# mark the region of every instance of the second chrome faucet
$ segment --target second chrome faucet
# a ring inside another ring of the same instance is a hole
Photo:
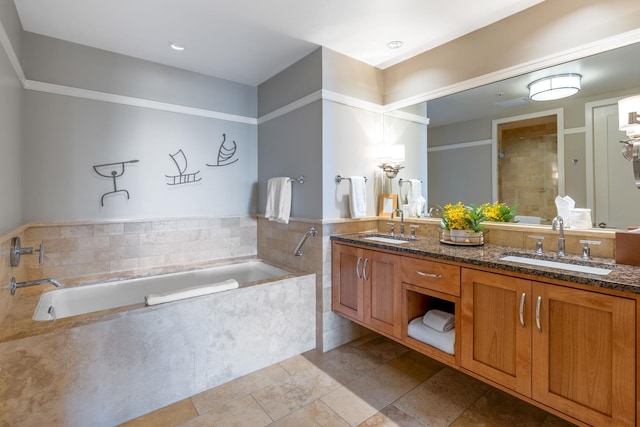
[[[557,257],[565,257],[565,248],[564,225],[564,219],[560,216],[556,216],[552,222],[552,229],[554,232],[557,228],[559,230],[558,241],[558,246]]]

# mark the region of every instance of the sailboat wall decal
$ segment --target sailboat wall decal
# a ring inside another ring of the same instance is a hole
[[[229,165],[235,163],[240,159],[233,159],[237,149],[236,141],[231,141],[231,143],[226,143],[226,134],[223,133],[223,140],[220,146],[218,151],[217,162],[214,164],[206,164],[207,166],[214,167],[220,167]]]
[[[181,148],[175,153],[169,155],[173,161],[178,171],[178,175],[164,175],[172,181],[166,183],[169,185],[175,185],[192,183],[200,181],[202,178],[196,177],[201,171],[192,172],[188,173],[186,172],[188,164],[186,156]]]

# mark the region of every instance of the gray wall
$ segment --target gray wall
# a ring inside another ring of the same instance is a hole
[[[78,88],[166,103],[236,116],[240,119],[225,120],[182,113],[165,111],[29,90],[25,91],[22,144],[23,153],[21,178],[24,183],[23,222],[60,221],[98,219],[128,219],[182,216],[224,216],[252,214],[256,212],[257,171],[256,88],[32,34],[25,33],[23,51],[25,76],[30,80],[58,84],[71,91]],[[93,169],[94,165],[134,160],[140,163],[125,165],[125,174],[116,179],[118,188],[129,191],[130,199],[122,192],[104,197],[104,207],[100,203],[101,195],[113,190],[112,179],[98,176]],[[199,182],[173,186],[165,175],[178,175],[179,171],[170,156],[182,149],[189,163],[184,173],[199,172]],[[209,167],[205,164],[215,164],[225,133],[228,147],[237,142],[236,163],[221,167]]]
[[[22,221],[22,182],[20,178],[21,170],[21,139],[23,92],[20,83],[4,49],[0,48],[0,179],[0,198],[2,206],[0,210],[0,235],[20,225]],[[0,4],[0,17],[9,37],[16,45],[20,46],[19,30],[20,26],[12,1],[2,0]]]

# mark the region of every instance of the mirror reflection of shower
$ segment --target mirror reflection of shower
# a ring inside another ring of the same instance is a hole
[[[99,175],[106,178],[112,178],[113,186],[113,191],[106,192],[102,195],[100,200],[101,206],[104,206],[104,197],[108,195],[123,192],[126,194],[127,199],[131,198],[130,197],[129,192],[125,189],[118,189],[116,179],[124,174],[125,170],[125,164],[137,163],[140,160],[131,160],[127,161],[117,162],[98,165],[93,166],[94,171]]]

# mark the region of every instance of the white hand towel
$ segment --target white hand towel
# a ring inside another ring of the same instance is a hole
[[[265,211],[265,217],[270,221],[275,221],[281,223],[288,224],[291,208],[291,187],[292,185],[288,177],[276,177],[268,180],[267,189],[267,199]]]
[[[455,327],[455,318],[454,314],[449,313],[439,310],[433,309],[435,310],[429,310],[423,317],[423,323],[427,326],[439,332],[445,332],[449,331]]]
[[[361,218],[365,217],[367,205],[366,198],[366,182],[364,177],[360,176],[352,176],[350,179],[350,209],[352,218]]]
[[[422,195],[422,184],[420,180],[416,179],[410,179],[408,180],[409,184],[409,187],[407,195],[407,202],[410,204],[420,196]]]
[[[145,296],[145,304],[148,306],[200,296],[223,291],[238,288],[239,284],[236,280],[230,279],[217,283],[186,288],[175,291],[158,294],[152,294]]]
[[[447,332],[439,332],[425,325],[424,324],[420,316],[409,323],[407,332],[408,336],[427,344],[449,354],[454,355],[455,351],[455,328]]]

